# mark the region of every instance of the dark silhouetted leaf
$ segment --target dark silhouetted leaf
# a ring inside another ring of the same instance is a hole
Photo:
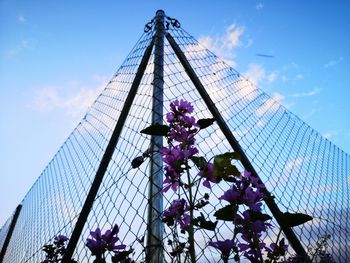
[[[263,221],[271,220],[273,218],[267,214],[262,213],[258,211],[254,211],[250,210],[251,212],[251,217],[252,221],[260,220]]]
[[[210,231],[214,231],[216,227],[217,223],[217,221],[215,222],[205,220],[204,216],[201,212],[201,216],[198,217],[194,219],[193,224],[203,229],[210,230]]]
[[[130,254],[134,251],[132,249],[128,251],[126,251],[116,252],[114,256],[112,258],[112,262],[115,263],[119,262],[123,262],[123,260],[125,260],[129,255]]]
[[[313,219],[314,218],[306,214],[298,213],[292,213],[286,212],[281,215],[281,219],[283,227],[294,227],[305,223]]]
[[[238,210],[238,206],[236,205],[228,205],[224,207],[215,212],[214,216],[218,219],[220,220],[229,221],[233,221],[235,218],[236,214]]]
[[[203,119],[199,119],[197,122],[197,123],[200,127],[200,129],[204,129],[210,126],[214,123],[215,119],[213,118],[205,118]]]
[[[140,131],[141,133],[150,135],[163,136],[167,136],[168,132],[169,132],[170,128],[166,125],[155,124],[155,125],[150,126]]]
[[[200,156],[200,157],[193,156],[189,158],[193,161],[193,163],[199,168],[197,169],[201,169],[204,168],[207,163],[206,159],[205,158]]]
[[[144,158],[141,156],[137,156],[139,157],[134,158],[131,163],[132,167],[133,169],[134,167],[134,169],[139,167],[144,161]]]

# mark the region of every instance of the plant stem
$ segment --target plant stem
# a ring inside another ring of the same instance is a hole
[[[193,201],[192,189],[191,178],[188,167],[186,170],[187,174],[188,183],[189,187],[188,188],[189,194],[190,218],[190,223],[188,229],[189,239],[188,237],[189,243],[189,250],[191,261],[193,263],[197,262],[196,261],[195,248],[194,236],[193,219],[194,199]]]

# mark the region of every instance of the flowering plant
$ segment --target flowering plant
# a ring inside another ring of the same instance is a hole
[[[269,221],[273,218],[264,213],[262,207],[264,201],[271,197],[262,181],[247,171],[240,172],[236,166],[232,164],[233,160],[240,161],[239,153],[231,152],[217,155],[208,160],[204,157],[199,155],[199,150],[195,145],[197,133],[213,124],[215,120],[211,118],[197,120],[191,115],[195,109],[190,103],[184,100],[175,100],[170,105],[170,112],[166,114],[167,125],[154,125],[140,131],[145,134],[165,136],[168,145],[159,150],[165,165],[164,169],[165,173],[162,192],[174,191],[178,198],[171,201],[169,206],[162,214],[164,223],[171,229],[172,237],[168,239],[168,244],[173,250],[169,253],[173,262],[196,262],[197,257],[196,252],[195,232],[199,230],[216,231],[218,221],[225,221],[233,225],[233,236],[224,240],[208,240],[207,245],[219,251],[222,260],[226,263],[231,259],[238,261],[245,259],[251,262],[263,262],[267,263],[288,262],[292,263],[310,262],[314,260],[321,260],[318,262],[333,262],[332,258],[326,251],[326,242],[328,237],[319,242],[317,247],[311,254],[311,260],[294,256],[287,258],[288,246],[284,238],[280,238],[283,227],[293,227],[305,223],[313,218],[301,213],[280,213],[283,223],[275,241],[268,244],[263,238],[268,230],[273,227]],[[94,257],[94,263],[106,263],[108,253],[113,263],[135,263],[129,256],[134,250],[126,250],[126,244],[117,244],[119,229],[115,224],[114,227],[107,230],[102,234],[100,228],[90,232],[90,237],[86,240],[86,245]],[[217,210],[213,215],[216,219],[215,223],[207,219],[202,211],[209,203],[210,197],[209,193],[201,193],[200,185],[209,190],[215,185],[223,181],[231,185],[217,200],[227,205]],[[60,262],[65,252],[65,243],[69,238],[61,235],[54,238],[54,244],[45,245],[43,249],[47,254],[45,260],[41,263],[51,263]],[[132,168],[138,168],[151,153],[147,152],[132,161]],[[191,171],[195,166],[196,172]]]
[[[125,250],[126,245],[122,244],[116,245],[119,240],[118,233],[119,233],[119,229],[118,225],[114,225],[113,229],[108,229],[103,235],[99,227],[95,229],[97,230],[89,232],[91,237],[92,238],[88,238],[86,242],[86,246],[88,247],[92,254],[95,258],[94,263],[106,263],[106,251],[114,253],[112,257],[112,263],[132,263],[133,261],[129,258],[129,254],[132,253],[132,250]]]
[[[126,245],[122,244],[116,244],[119,240],[118,234],[119,232],[119,228],[116,224],[112,229],[107,229],[103,235],[99,227],[97,227],[95,231],[91,231],[90,234],[91,237],[87,238],[86,245],[90,251],[91,255],[95,256],[93,263],[106,263],[107,258],[106,254],[108,251],[111,255],[112,253],[111,260],[114,263],[135,263],[129,256],[133,251],[132,249],[126,250],[125,251]],[[66,246],[65,242],[69,239],[63,235],[59,235],[54,238],[53,244],[44,245],[43,251],[47,253],[45,259],[40,263],[57,263],[61,262],[64,255],[66,251]],[[73,259],[71,259],[70,263],[79,263]]]
[[[195,109],[190,103],[184,100],[176,100],[170,103],[170,111],[166,115],[167,125],[153,125],[140,132],[145,134],[165,136],[168,145],[159,150],[164,164],[165,177],[162,192],[165,193],[171,190],[183,197],[172,201],[169,206],[163,213],[163,221],[171,228],[173,235],[167,242],[172,248],[170,254],[176,262],[189,261],[193,263],[196,262],[196,256],[195,231],[200,228],[209,231],[215,231],[219,220],[226,221],[233,223],[234,231],[232,238],[224,240],[209,240],[207,245],[220,251],[222,260],[226,263],[231,257],[238,262],[242,257],[252,262],[282,262],[285,257],[288,247],[284,238],[280,238],[281,230],[278,235],[276,242],[267,245],[263,239],[264,233],[273,226],[269,222],[272,218],[262,211],[262,202],[270,197],[263,183],[246,170],[241,174],[237,167],[232,164],[233,160],[240,161],[240,155],[234,151],[214,156],[209,160],[202,156],[198,156],[199,150],[195,145],[197,133],[213,124],[215,120],[211,118],[197,120],[191,115]],[[207,220],[201,211],[209,202],[209,193],[201,194],[198,186],[202,185],[209,190],[224,180],[232,186],[219,197],[221,202],[226,202],[226,206],[217,210],[214,214],[216,221]],[[310,221],[312,217],[302,214],[281,213],[286,222],[285,227],[291,227]],[[133,168],[139,167],[147,156],[143,155],[134,159],[132,164]],[[186,242],[180,241],[178,230],[187,236]],[[193,167],[197,168],[197,173],[190,172]]]
[[[68,239],[65,235],[59,235],[54,237],[53,244],[48,244],[44,245],[42,250],[46,253],[45,259],[40,263],[56,263],[61,262],[61,261],[66,250],[66,244],[65,244]],[[71,259],[70,263],[74,263],[78,262],[73,259]]]

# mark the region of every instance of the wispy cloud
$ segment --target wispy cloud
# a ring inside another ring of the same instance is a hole
[[[323,137],[327,139],[330,139],[332,136],[332,132],[326,132],[322,134]]]
[[[303,79],[304,79],[304,78],[303,74],[300,74],[300,73],[296,75],[296,79],[300,80]]]
[[[91,77],[91,84],[87,85],[82,84],[78,81],[72,81],[68,83],[61,85],[53,85],[44,87],[36,90],[34,95],[27,106],[35,110],[45,112],[49,112],[55,110],[60,110],[64,111],[67,115],[74,118],[79,116],[85,112],[92,104],[96,98],[98,94],[102,91],[105,86],[107,82],[107,76],[95,75]]]
[[[230,24],[226,29],[224,35],[208,36],[203,36],[198,39],[199,43],[205,47],[209,50],[213,52],[218,56],[225,60],[228,64],[232,66],[236,66],[234,59],[236,55],[234,49],[238,47],[243,45],[241,40],[244,32],[246,28],[234,24]],[[245,46],[250,45],[254,42],[250,38]]]
[[[236,48],[237,47],[241,45],[241,41],[240,39],[244,31],[244,27],[240,27],[235,24],[231,24],[226,30],[226,34],[223,37],[222,41],[224,45],[225,46],[226,46],[230,49]]]
[[[17,19],[20,23],[25,23],[27,21],[25,17],[23,15],[19,15],[18,14]]]
[[[313,108],[301,117],[303,118],[301,119],[306,120],[310,118],[316,114],[319,110],[320,109]]]
[[[275,92],[271,98],[266,99],[262,105],[256,109],[256,111],[257,115],[261,116],[268,112],[274,112],[278,110],[281,106],[281,104],[285,98],[283,95],[277,92]]]
[[[332,60],[324,64],[324,67],[327,68],[336,66],[338,64],[344,60],[344,58],[342,57],[337,58],[339,59]]]
[[[264,6],[264,4],[260,2],[258,4],[257,3],[255,7],[256,9],[257,10],[261,10]]]
[[[33,48],[33,40],[23,39],[19,42],[19,44],[13,48],[6,51],[5,50],[5,55],[7,58],[11,58],[15,57],[25,50],[32,48]]]
[[[263,79],[266,77],[265,69],[259,64],[252,63],[248,65],[248,69],[247,70],[243,75],[250,81],[255,85],[258,86]]]
[[[278,75],[276,71],[274,71],[272,72],[266,76],[266,79],[268,83],[273,83],[276,79]]]
[[[303,97],[307,97],[314,96],[320,93],[321,89],[319,88],[314,88],[313,90],[306,92],[296,93],[289,95],[292,97],[298,97],[296,98]]]
[[[277,79],[278,75],[277,71],[274,71],[270,73],[266,73],[266,72],[263,66],[259,64],[254,63],[250,63],[248,66],[247,70],[243,74],[245,77],[255,85],[258,86],[262,83],[264,82],[270,84],[274,82]]]

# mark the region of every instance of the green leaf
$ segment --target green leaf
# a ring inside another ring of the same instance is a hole
[[[241,157],[239,153],[235,152],[227,152],[223,154],[222,155],[226,158],[228,158],[232,160],[234,159],[235,160],[241,160]]]
[[[214,231],[218,222],[217,221],[215,222],[205,220],[204,216],[201,212],[201,216],[195,218],[193,224],[203,229],[209,230],[210,231]]]
[[[237,169],[238,168],[230,163],[234,159],[238,160],[240,158],[238,153],[233,152],[226,152],[228,153],[221,154],[214,157],[214,164],[213,171],[216,176],[220,177],[226,181],[231,182],[233,181],[233,179],[229,177],[234,176],[239,176],[241,172]]]
[[[201,169],[204,168],[207,163],[206,159],[204,157],[200,156],[200,157],[193,156],[189,158],[193,161],[193,163],[199,168],[197,169]]]
[[[221,167],[219,166],[224,166],[230,164],[232,159],[239,160],[240,160],[240,155],[238,153],[234,152],[226,152],[226,153],[218,155],[217,154],[214,158],[214,168],[215,166],[215,165]]]
[[[313,219],[314,218],[306,214],[298,213],[292,213],[286,212],[281,215],[282,228],[283,227],[294,227],[305,223]]]
[[[225,170],[227,176],[228,175],[239,176],[241,174],[237,167],[233,165],[232,166],[231,164],[227,166]]]
[[[167,135],[170,130],[170,128],[166,125],[154,124],[156,125],[152,125],[140,131],[141,133],[149,135],[163,136],[167,136]]]
[[[197,123],[200,127],[200,129],[204,129],[210,126],[214,123],[215,119],[213,118],[205,118],[203,119],[199,119],[197,122]]]
[[[234,220],[238,210],[238,206],[234,204],[230,205],[228,205],[222,208],[215,212],[214,216],[218,219],[221,220],[228,221],[232,221]]]

